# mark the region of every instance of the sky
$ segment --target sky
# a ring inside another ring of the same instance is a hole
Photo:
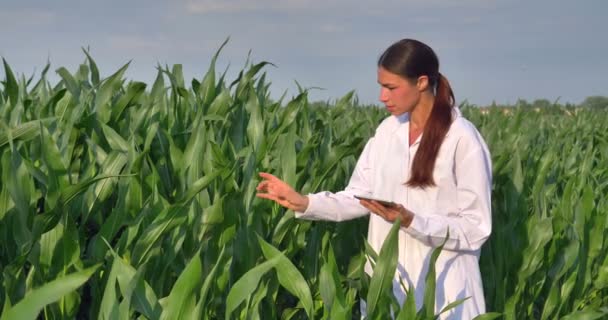
[[[225,40],[230,39],[218,58],[218,71],[228,70],[228,79],[233,80],[249,58],[254,62],[268,61],[274,65],[265,68],[272,96],[278,97],[286,92],[288,97],[298,94],[296,82],[310,90],[310,100],[334,101],[354,89],[360,102],[366,104],[378,103],[377,60],[384,49],[399,39],[412,38],[425,42],[435,50],[440,60],[440,71],[449,79],[459,104],[464,101],[481,106],[493,103],[512,104],[519,100],[546,99],[563,103],[579,103],[591,95],[608,95],[608,0],[379,0],[373,1],[351,0],[145,0],[100,1],[74,0],[0,0],[0,55],[17,75],[38,76],[49,60],[54,75],[49,80],[58,81],[54,71],[62,66],[73,72],[86,58],[81,48],[87,48],[99,67],[102,77],[107,77],[131,60],[125,77],[151,84],[156,75],[158,65],[182,64],[187,84],[193,78],[202,79],[214,54]],[[4,68],[0,65],[0,79],[4,78]]]

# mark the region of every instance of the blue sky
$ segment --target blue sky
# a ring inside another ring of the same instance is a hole
[[[128,61],[133,60],[126,74],[127,78],[152,83],[158,64],[182,64],[188,83],[193,77],[202,78],[213,54],[227,37],[231,39],[218,60],[218,71],[228,66],[232,77],[244,66],[249,50],[255,63],[264,60],[277,65],[266,69],[272,83],[271,93],[278,98],[286,89],[289,96],[297,93],[295,80],[305,87],[321,87],[325,90],[311,90],[311,100],[334,100],[354,89],[362,103],[376,103],[379,90],[376,81],[376,61],[380,53],[393,42],[402,38],[414,38],[425,42],[435,49],[440,59],[442,73],[450,80],[458,101],[467,100],[473,104],[514,103],[519,98],[531,101],[538,98],[576,103],[591,95],[608,95],[608,22],[608,0],[566,0],[380,0],[372,1],[350,0],[229,0],[67,1],[0,0],[0,54],[16,73],[28,75],[40,72],[48,60],[54,70],[63,65],[73,72],[85,57],[80,48],[88,46],[103,76],[108,76]]]

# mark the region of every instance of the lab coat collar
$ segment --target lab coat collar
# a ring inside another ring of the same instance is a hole
[[[398,135],[400,139],[404,139],[401,141],[408,141],[409,132],[409,128],[410,112],[405,113],[394,117],[398,120],[397,121],[398,125],[394,127],[393,133]],[[456,121],[457,118],[462,117],[462,114],[459,108],[456,105],[452,110],[453,121]],[[421,135],[414,144],[419,144]],[[446,137],[450,135],[450,130],[447,131]]]
[[[394,117],[396,117],[399,124],[402,125],[409,121],[410,117],[410,113],[408,112],[405,113],[397,116]]]

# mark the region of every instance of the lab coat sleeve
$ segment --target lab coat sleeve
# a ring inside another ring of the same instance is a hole
[[[491,160],[484,142],[482,147],[475,148],[471,151],[467,150],[466,155],[460,157],[457,151],[456,157],[455,171],[458,208],[458,212],[427,212],[423,214],[414,213],[414,217],[409,227],[404,228],[409,234],[426,244],[433,247],[438,247],[446,239],[446,235],[449,229],[449,236],[444,246],[444,250],[463,251],[478,251],[491,234],[491,191],[492,181]]]
[[[296,212],[295,217],[308,220],[318,220],[341,221],[348,220],[360,217],[369,213],[367,209],[360,204],[358,199],[354,198],[355,195],[368,196],[372,196],[372,156],[373,142],[374,138],[371,138],[365,146],[358,160],[353,173],[345,190],[335,193],[325,191],[308,195],[309,203],[307,209],[303,212]]]

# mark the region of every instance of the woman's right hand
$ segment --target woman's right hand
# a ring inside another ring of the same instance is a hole
[[[258,185],[256,189],[258,192],[255,196],[262,198],[272,200],[284,207],[299,212],[303,212],[307,209],[309,200],[307,196],[303,196],[297,192],[285,182],[271,174],[263,172],[259,173],[259,174],[263,179]]]

